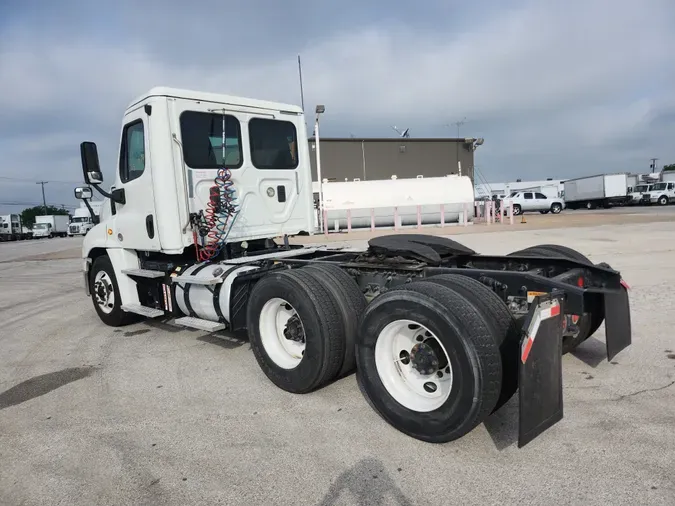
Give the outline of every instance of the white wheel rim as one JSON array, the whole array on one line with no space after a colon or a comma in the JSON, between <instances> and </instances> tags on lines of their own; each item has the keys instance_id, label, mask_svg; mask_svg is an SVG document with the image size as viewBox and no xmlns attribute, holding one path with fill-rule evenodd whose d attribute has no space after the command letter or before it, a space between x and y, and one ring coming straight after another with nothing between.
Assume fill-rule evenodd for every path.
<instances>
[{"instance_id":1,"label":"white wheel rim","mask_svg":"<svg viewBox=\"0 0 675 506\"><path fill-rule=\"evenodd\" d=\"M279 367L285 369L293 369L299 365L303 357L306 346L304 336L304 327L295 309L285 300L281 298L273 298L266 302L260 313L259 327L262 345L270 359ZM291 323L291 327L297 329L297 320L302 334L302 342L287 338L284 332L289 326L289 320L294 317L298 319Z\"/></svg>"},{"instance_id":2,"label":"white wheel rim","mask_svg":"<svg viewBox=\"0 0 675 506\"><path fill-rule=\"evenodd\" d=\"M115 295L112 281L105 271L98 271L95 277L93 293L95 300L101 311L107 314L111 313L113 311L115 303Z\"/></svg>"},{"instance_id":3,"label":"white wheel rim","mask_svg":"<svg viewBox=\"0 0 675 506\"><path fill-rule=\"evenodd\" d=\"M428 328L411 320L397 320L388 324L379 334L375 347L375 362L378 375L388 393L399 403L406 408L418 412L430 412L442 406L449 398L453 382L453 374L448 355L442 343ZM414 356L421 357L420 351L427 350L432 346L435 351L434 355L440 363L435 367L418 363L411 359L414 347L418 348ZM407 364L404 352L408 354ZM426 374L422 374L418 368L422 369ZM422 336L421 342L417 336ZM419 348L421 344L426 346Z\"/></svg>"}]
</instances>

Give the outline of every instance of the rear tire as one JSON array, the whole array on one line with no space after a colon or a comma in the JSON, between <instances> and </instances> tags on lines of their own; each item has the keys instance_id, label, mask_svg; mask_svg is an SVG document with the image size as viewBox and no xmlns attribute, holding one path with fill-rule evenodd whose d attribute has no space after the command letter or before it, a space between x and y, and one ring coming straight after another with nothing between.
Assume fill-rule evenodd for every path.
<instances>
[{"instance_id":1,"label":"rear tire","mask_svg":"<svg viewBox=\"0 0 675 506\"><path fill-rule=\"evenodd\" d=\"M497 410L511 399L518 387L518 365L520 334L517 324L503 300L492 290L480 282L470 277L454 274L444 274L427 278L428 282L438 283L453 290L466 299L479 311L490 328L496 344L499 348L502 362L502 378L500 396L493 411Z\"/></svg>"},{"instance_id":2,"label":"rear tire","mask_svg":"<svg viewBox=\"0 0 675 506\"><path fill-rule=\"evenodd\" d=\"M551 212L554 214L558 214L562 211L562 207L561 204L557 203L553 203L551 206Z\"/></svg>"},{"instance_id":3,"label":"rear tire","mask_svg":"<svg viewBox=\"0 0 675 506\"><path fill-rule=\"evenodd\" d=\"M592 307L590 312L582 315L577 323L580 330L576 337L564 337L562 349L563 354L567 354L578 346L596 332L604 320L604 306L601 304L597 304ZM528 253L534 256L565 258L589 265L593 265L592 261L581 253L571 248L562 245L550 244L538 245L514 252L509 255L528 256Z\"/></svg>"},{"instance_id":4,"label":"rear tire","mask_svg":"<svg viewBox=\"0 0 675 506\"><path fill-rule=\"evenodd\" d=\"M513 207L513 215L517 216L522 214L522 209L520 205L518 204L514 204Z\"/></svg>"},{"instance_id":5,"label":"rear tire","mask_svg":"<svg viewBox=\"0 0 675 506\"><path fill-rule=\"evenodd\" d=\"M247 314L248 335L254 355L265 375L278 387L291 393L305 393L316 389L332 380L339 371L343 363L345 346L344 331L340 310L328 289L309 273L299 269L272 273L264 277L253 287L248 301Z\"/></svg>"},{"instance_id":6,"label":"rear tire","mask_svg":"<svg viewBox=\"0 0 675 506\"><path fill-rule=\"evenodd\" d=\"M470 432L492 412L498 399L501 387L502 368L499 350L481 313L470 303L456 292L439 284L426 281L418 281L397 287L378 297L367 307L361 322L357 347L357 377L364 393L378 413L391 425L400 431L416 439L436 443L452 441ZM435 371L428 350L433 350L432 356L438 359ZM409 353L407 346L415 342Z\"/></svg>"},{"instance_id":7,"label":"rear tire","mask_svg":"<svg viewBox=\"0 0 675 506\"><path fill-rule=\"evenodd\" d=\"M358 322L366 307L367 303L364 295L353 278L342 269L331 264L314 263L301 269L311 274L325 287L329 290L340 310L344 328L345 348L343 364L337 376L342 377L352 372L355 367L355 347L358 330Z\"/></svg>"}]
</instances>

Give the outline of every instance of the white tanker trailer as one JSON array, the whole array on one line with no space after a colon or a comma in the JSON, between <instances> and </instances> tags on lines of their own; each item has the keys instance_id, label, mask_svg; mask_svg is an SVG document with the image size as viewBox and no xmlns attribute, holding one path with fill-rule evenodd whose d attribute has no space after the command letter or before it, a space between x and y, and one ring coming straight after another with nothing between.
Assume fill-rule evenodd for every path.
<instances>
[{"instance_id":1,"label":"white tanker trailer","mask_svg":"<svg viewBox=\"0 0 675 506\"><path fill-rule=\"evenodd\" d=\"M398 216L398 226L414 225L418 224L418 206L420 206L420 224L437 224L441 222L441 212L445 215L444 223L458 222L466 209L467 219L472 220L474 216L474 189L469 177L465 176L449 175L444 177L398 179L336 182L324 182L322 186L324 207L329 227L335 227L336 220L340 228L347 228L349 210L352 228L371 227L371 216L376 227L390 227L395 225L394 220ZM319 183L313 183L315 195L319 192Z\"/></svg>"}]
</instances>

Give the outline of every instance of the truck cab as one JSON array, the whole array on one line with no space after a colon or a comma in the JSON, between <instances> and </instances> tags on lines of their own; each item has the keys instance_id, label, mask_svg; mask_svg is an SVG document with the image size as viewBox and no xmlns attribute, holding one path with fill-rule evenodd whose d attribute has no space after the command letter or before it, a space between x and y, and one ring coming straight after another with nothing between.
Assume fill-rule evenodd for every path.
<instances>
[{"instance_id":1,"label":"truck cab","mask_svg":"<svg viewBox=\"0 0 675 506\"><path fill-rule=\"evenodd\" d=\"M666 205L675 201L675 182L660 182L652 185L648 193L644 194L644 200L651 204Z\"/></svg>"}]
</instances>

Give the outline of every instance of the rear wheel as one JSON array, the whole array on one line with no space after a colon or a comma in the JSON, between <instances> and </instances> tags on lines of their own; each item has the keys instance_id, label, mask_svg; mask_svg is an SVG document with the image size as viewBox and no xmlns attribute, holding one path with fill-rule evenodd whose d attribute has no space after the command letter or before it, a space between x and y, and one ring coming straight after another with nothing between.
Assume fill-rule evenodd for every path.
<instances>
[{"instance_id":1,"label":"rear wheel","mask_svg":"<svg viewBox=\"0 0 675 506\"><path fill-rule=\"evenodd\" d=\"M452 289L466 299L479 311L490 328L495 342L499 348L502 362L502 381L500 395L494 410L496 411L510 399L516 391L518 386L518 353L520 341L520 334L518 326L504 302L494 291L478 281L467 276L452 274L445 274L427 278L429 282L437 283Z\"/></svg>"},{"instance_id":2,"label":"rear wheel","mask_svg":"<svg viewBox=\"0 0 675 506\"><path fill-rule=\"evenodd\" d=\"M520 205L518 204L514 204L513 207L513 214L517 216L522 214L522 209Z\"/></svg>"},{"instance_id":3,"label":"rear wheel","mask_svg":"<svg viewBox=\"0 0 675 506\"><path fill-rule=\"evenodd\" d=\"M471 431L491 413L499 397L502 373L500 354L490 329L479 311L456 292L444 286L426 281L419 281L400 286L378 297L367 307L361 322L357 347L357 377L364 393L378 413L392 426L416 439L437 443L454 440Z\"/></svg>"},{"instance_id":4,"label":"rear wheel","mask_svg":"<svg viewBox=\"0 0 675 506\"><path fill-rule=\"evenodd\" d=\"M352 277L339 267L330 264L314 263L301 269L313 275L320 283L330 291L333 298L339 308L344 328L345 349L343 363L337 377L342 377L352 372L355 366L355 346L358 329L358 322L367 304L365 297Z\"/></svg>"},{"instance_id":5,"label":"rear wheel","mask_svg":"<svg viewBox=\"0 0 675 506\"><path fill-rule=\"evenodd\" d=\"M269 274L257 282L250 294L247 310L247 320L248 334L253 352L259 365L267 377L280 388L293 393L305 393L320 387L334 378L343 364L345 344L344 337L344 328L339 308L331 294L314 276L299 269Z\"/></svg>"},{"instance_id":6,"label":"rear wheel","mask_svg":"<svg viewBox=\"0 0 675 506\"><path fill-rule=\"evenodd\" d=\"M589 337L595 333L604 320L604 306L600 303L593 305L590 312L580 316L577 324L579 331L576 336L568 336L563 338L563 354L570 352ZM544 244L527 248L510 254L510 255L527 256L558 257L565 258L590 265L594 265L585 255L571 248L562 245L550 244Z\"/></svg>"},{"instance_id":7,"label":"rear wheel","mask_svg":"<svg viewBox=\"0 0 675 506\"><path fill-rule=\"evenodd\" d=\"M554 214L559 214L562 210L562 205L558 203L553 203L551 206L551 212Z\"/></svg>"}]
</instances>

